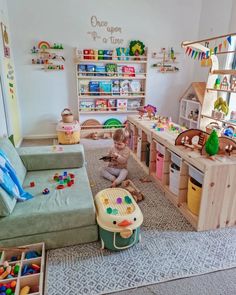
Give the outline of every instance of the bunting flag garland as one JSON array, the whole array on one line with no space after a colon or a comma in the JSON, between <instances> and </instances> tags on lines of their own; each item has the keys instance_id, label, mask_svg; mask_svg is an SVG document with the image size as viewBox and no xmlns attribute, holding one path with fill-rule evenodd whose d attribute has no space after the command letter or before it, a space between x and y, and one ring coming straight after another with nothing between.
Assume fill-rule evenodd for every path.
<instances>
[{"instance_id":1,"label":"bunting flag garland","mask_svg":"<svg viewBox=\"0 0 236 295\"><path fill-rule=\"evenodd\" d=\"M189 57L191 54L191 58L192 58L196 59L198 56L198 60L207 59L211 56L215 54L220 53L222 50L222 46L224 46L224 48L227 48L227 42L230 46L232 40L231 35L230 35L218 45L213 48L210 48L208 51L204 52L198 51L190 47L191 45L186 47L185 51L185 55L186 53ZM209 42L205 42L205 46L209 47Z\"/></svg>"}]
</instances>

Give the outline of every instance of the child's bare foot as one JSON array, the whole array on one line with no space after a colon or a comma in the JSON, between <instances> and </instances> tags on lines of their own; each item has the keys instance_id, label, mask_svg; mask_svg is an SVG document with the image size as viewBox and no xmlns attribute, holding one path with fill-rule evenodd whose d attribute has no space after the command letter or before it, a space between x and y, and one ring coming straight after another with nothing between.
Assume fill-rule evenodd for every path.
<instances>
[{"instance_id":1,"label":"child's bare foot","mask_svg":"<svg viewBox=\"0 0 236 295\"><path fill-rule=\"evenodd\" d=\"M111 188L115 188L117 185L115 181L113 181L111 187Z\"/></svg>"}]
</instances>

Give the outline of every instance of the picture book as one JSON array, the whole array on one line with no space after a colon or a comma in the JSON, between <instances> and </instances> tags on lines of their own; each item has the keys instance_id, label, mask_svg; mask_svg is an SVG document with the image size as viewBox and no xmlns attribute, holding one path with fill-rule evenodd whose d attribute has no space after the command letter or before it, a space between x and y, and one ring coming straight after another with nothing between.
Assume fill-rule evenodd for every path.
<instances>
[{"instance_id":1,"label":"picture book","mask_svg":"<svg viewBox=\"0 0 236 295\"><path fill-rule=\"evenodd\" d=\"M106 64L105 66L107 74L107 76L116 76L117 74L117 64Z\"/></svg>"},{"instance_id":2,"label":"picture book","mask_svg":"<svg viewBox=\"0 0 236 295\"><path fill-rule=\"evenodd\" d=\"M103 99L97 99L95 103L95 107L97 111L106 111L107 109L107 100Z\"/></svg>"},{"instance_id":3,"label":"picture book","mask_svg":"<svg viewBox=\"0 0 236 295\"><path fill-rule=\"evenodd\" d=\"M85 80L81 80L79 86L80 84L80 93L78 94L85 95L89 95L89 81Z\"/></svg>"},{"instance_id":4,"label":"picture book","mask_svg":"<svg viewBox=\"0 0 236 295\"><path fill-rule=\"evenodd\" d=\"M117 110L116 109L116 99L108 99L107 106L108 110L113 111Z\"/></svg>"},{"instance_id":5,"label":"picture book","mask_svg":"<svg viewBox=\"0 0 236 295\"><path fill-rule=\"evenodd\" d=\"M99 87L99 82L97 81L90 81L89 84L89 89L90 95L98 95L100 94Z\"/></svg>"},{"instance_id":6,"label":"picture book","mask_svg":"<svg viewBox=\"0 0 236 295\"><path fill-rule=\"evenodd\" d=\"M120 81L118 80L113 80L112 83L112 95L120 95Z\"/></svg>"},{"instance_id":7,"label":"picture book","mask_svg":"<svg viewBox=\"0 0 236 295\"><path fill-rule=\"evenodd\" d=\"M80 104L80 110L83 111L90 111L94 110L95 105L94 102L95 101L81 101Z\"/></svg>"},{"instance_id":8,"label":"picture book","mask_svg":"<svg viewBox=\"0 0 236 295\"><path fill-rule=\"evenodd\" d=\"M94 65L88 64L87 67L87 75L90 76L94 76L95 74L94 73L96 70L96 66Z\"/></svg>"},{"instance_id":9,"label":"picture book","mask_svg":"<svg viewBox=\"0 0 236 295\"><path fill-rule=\"evenodd\" d=\"M117 111L126 111L127 109L128 100L126 99L117 99Z\"/></svg>"},{"instance_id":10,"label":"picture book","mask_svg":"<svg viewBox=\"0 0 236 295\"><path fill-rule=\"evenodd\" d=\"M123 80L121 81L120 82L120 95L129 95L129 83L131 83L127 80Z\"/></svg>"},{"instance_id":11,"label":"picture book","mask_svg":"<svg viewBox=\"0 0 236 295\"><path fill-rule=\"evenodd\" d=\"M132 80L134 81L131 81L129 85L130 87L130 92L133 94L140 94L141 89L141 85L140 81L136 80Z\"/></svg>"},{"instance_id":12,"label":"picture book","mask_svg":"<svg viewBox=\"0 0 236 295\"><path fill-rule=\"evenodd\" d=\"M87 70L86 65L79 65L78 64L77 69L79 76L86 76L86 72Z\"/></svg>"},{"instance_id":13,"label":"picture book","mask_svg":"<svg viewBox=\"0 0 236 295\"><path fill-rule=\"evenodd\" d=\"M101 65L97 65L96 68L96 76L106 76L106 71L105 66Z\"/></svg>"},{"instance_id":14,"label":"picture book","mask_svg":"<svg viewBox=\"0 0 236 295\"><path fill-rule=\"evenodd\" d=\"M130 66L123 66L122 68L122 72L124 77L134 77L135 75L135 68Z\"/></svg>"},{"instance_id":15,"label":"picture book","mask_svg":"<svg viewBox=\"0 0 236 295\"><path fill-rule=\"evenodd\" d=\"M99 84L100 95L111 95L111 82L109 81L100 81Z\"/></svg>"}]
</instances>

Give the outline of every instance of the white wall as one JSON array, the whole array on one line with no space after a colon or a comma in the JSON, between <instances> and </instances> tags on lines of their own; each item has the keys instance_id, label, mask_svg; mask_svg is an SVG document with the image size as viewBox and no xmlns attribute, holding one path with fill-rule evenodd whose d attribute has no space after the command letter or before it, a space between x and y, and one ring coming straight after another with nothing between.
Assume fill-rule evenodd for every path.
<instances>
[{"instance_id":1,"label":"white wall","mask_svg":"<svg viewBox=\"0 0 236 295\"><path fill-rule=\"evenodd\" d=\"M205 39L217 36L224 35L228 33L232 33L236 31L236 17L234 11L234 17L233 14L232 5L236 6L235 4L236 0L203 0L202 5L201 16L199 26L199 39ZM199 62L193 62L195 67L194 74L194 80L199 81L197 80L207 81L208 76L209 68L201 67ZM220 56L218 56L221 64L225 62ZM216 40L216 45L218 45L221 40ZM232 27L230 30L230 23L232 17ZM215 44L212 41L211 44ZM226 55L223 56L226 58Z\"/></svg>"},{"instance_id":2,"label":"white wall","mask_svg":"<svg viewBox=\"0 0 236 295\"><path fill-rule=\"evenodd\" d=\"M90 17L95 14L99 19L106 20L112 25L123 27L121 36L124 40L124 46L128 46L130 40L137 39L142 40L150 51L158 51L162 47L169 47L174 46L175 50L183 54L178 56L180 72L176 74L160 74L149 67L149 75L147 83L148 88L147 103L154 103L158 108L159 113L172 116L176 121L178 117L178 99L192 80L194 66L190 59L184 57L180 44L184 40L188 39L192 40L198 38L198 28L202 1L188 0L122 0L118 1L104 0L95 1L91 0L84 1L80 0L43 0L39 2L30 0L8 0L8 6L12 37L22 117L23 132L25 136L42 134L46 135L55 134L55 123L60 117L60 113L63 108L68 106L77 114L77 105L75 71L73 63L73 48L77 46L84 48L112 48L120 46L104 44L100 41L94 42L86 32L91 31ZM31 63L30 48L40 40L46 40L52 42L59 42L65 45L65 54L66 60L64 72L56 72L50 73L37 70Z\"/></svg>"}]
</instances>

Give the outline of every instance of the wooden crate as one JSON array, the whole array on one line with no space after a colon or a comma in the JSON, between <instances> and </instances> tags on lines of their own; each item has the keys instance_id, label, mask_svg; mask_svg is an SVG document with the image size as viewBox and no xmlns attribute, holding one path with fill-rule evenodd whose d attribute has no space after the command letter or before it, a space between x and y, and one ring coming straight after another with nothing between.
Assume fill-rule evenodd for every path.
<instances>
[{"instance_id":1,"label":"wooden crate","mask_svg":"<svg viewBox=\"0 0 236 295\"><path fill-rule=\"evenodd\" d=\"M9 284L15 281L16 285L14 294L19 295L22 289L26 286L30 287L30 292L25 294L43 295L43 285L44 273L45 251L45 247L44 243L36 243L38 244L33 244L19 247L15 248L2 248L2 252L0 251L1 255L0 262L0 269L6 260L10 266L14 266L15 264L19 264L20 268L18 273L15 277L11 278L7 278L0 280L0 286ZM41 267L38 273L26 275L23 275L23 270L25 265L31 265L36 264ZM41 255L36 258L27 259L26 254L30 251L35 251ZM11 261L11 257L15 256L17 260L15 261Z\"/></svg>"}]
</instances>

